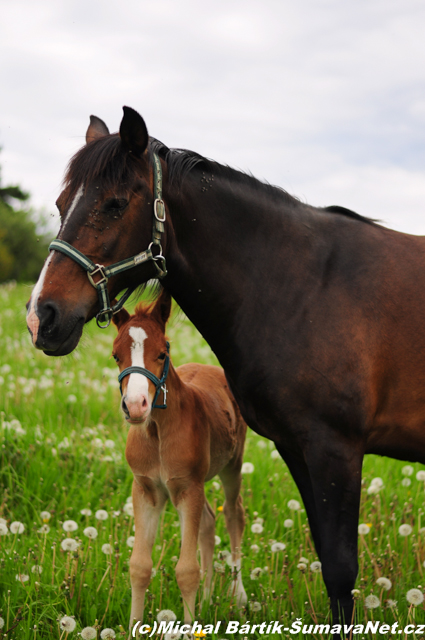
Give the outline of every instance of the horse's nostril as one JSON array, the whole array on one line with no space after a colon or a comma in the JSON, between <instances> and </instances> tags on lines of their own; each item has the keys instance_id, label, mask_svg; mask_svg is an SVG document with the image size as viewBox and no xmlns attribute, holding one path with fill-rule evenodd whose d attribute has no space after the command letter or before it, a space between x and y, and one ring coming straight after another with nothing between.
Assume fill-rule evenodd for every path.
<instances>
[{"instance_id":1,"label":"horse's nostril","mask_svg":"<svg viewBox=\"0 0 425 640\"><path fill-rule=\"evenodd\" d=\"M58 316L58 312L57 308L55 304L50 302L46 302L45 304L40 306L38 313L40 320L40 332L45 336L51 334L55 328L55 324Z\"/></svg>"},{"instance_id":2,"label":"horse's nostril","mask_svg":"<svg viewBox=\"0 0 425 640\"><path fill-rule=\"evenodd\" d=\"M127 406L125 401L126 397L125 395L122 399L121 403L121 407L124 413L125 413L127 417L130 417L130 414Z\"/></svg>"}]
</instances>

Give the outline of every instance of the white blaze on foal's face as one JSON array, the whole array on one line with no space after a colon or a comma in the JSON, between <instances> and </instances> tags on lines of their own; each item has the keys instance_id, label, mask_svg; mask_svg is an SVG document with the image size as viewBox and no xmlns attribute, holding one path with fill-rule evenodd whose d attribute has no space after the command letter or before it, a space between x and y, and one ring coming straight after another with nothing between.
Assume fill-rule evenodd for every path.
<instances>
[{"instance_id":1,"label":"white blaze on foal's face","mask_svg":"<svg viewBox=\"0 0 425 640\"><path fill-rule=\"evenodd\" d=\"M148 378L142 374L138 373L130 373L127 389L127 400L126 398L127 405L133 403L139 402L141 397L145 396L151 405L151 400L149 397L149 389ZM131 352L131 362L132 366L137 366L145 368L144 359L144 343L147 338L147 335L143 328L131 326L129 330L129 334L132 339Z\"/></svg>"}]
</instances>

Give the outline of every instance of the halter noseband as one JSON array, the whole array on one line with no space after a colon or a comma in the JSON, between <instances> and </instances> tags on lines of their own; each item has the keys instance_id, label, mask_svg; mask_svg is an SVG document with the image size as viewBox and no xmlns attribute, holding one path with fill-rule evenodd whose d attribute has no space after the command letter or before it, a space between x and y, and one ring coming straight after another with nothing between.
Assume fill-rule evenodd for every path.
<instances>
[{"instance_id":1,"label":"halter noseband","mask_svg":"<svg viewBox=\"0 0 425 640\"><path fill-rule=\"evenodd\" d=\"M109 278L148 261L152 261L156 270L156 276L160 279L167 275L165 258L162 254L161 235L164 231L164 225L166 217L165 205L162 199L162 171L159 157L154 152L153 156L154 178L154 202L153 206L154 218L152 241L146 250L132 257L108 266L97 264L93 262L81 252L68 243L59 239L53 240L49 246L49 251L56 250L68 256L86 270L89 281L98 292L100 306L100 310L96 317L97 325L101 328L108 327L114 314L118 312L137 287L128 288L117 303L112 308L107 287ZM160 250L155 256L152 251L153 245ZM96 282L93 277L100 277Z\"/></svg>"},{"instance_id":2,"label":"halter noseband","mask_svg":"<svg viewBox=\"0 0 425 640\"><path fill-rule=\"evenodd\" d=\"M130 366L123 370L118 376L118 381L120 385L120 391L122 396L122 382L123 378L132 373L140 373L152 381L156 387L156 391L151 408L166 409L167 407L167 390L165 382L168 375L170 362L169 351L169 343L166 342L167 351L162 376L160 379L147 369L137 366ZM155 405L161 390L163 391L163 405Z\"/></svg>"}]
</instances>

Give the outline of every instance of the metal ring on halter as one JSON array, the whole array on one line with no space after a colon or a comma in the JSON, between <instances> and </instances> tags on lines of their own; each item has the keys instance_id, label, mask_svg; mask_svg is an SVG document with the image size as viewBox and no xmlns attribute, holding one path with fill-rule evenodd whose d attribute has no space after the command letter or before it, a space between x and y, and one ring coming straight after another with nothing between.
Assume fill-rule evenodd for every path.
<instances>
[{"instance_id":1,"label":"metal ring on halter","mask_svg":"<svg viewBox=\"0 0 425 640\"><path fill-rule=\"evenodd\" d=\"M154 213L155 217L158 221L159 222L165 222L166 218L166 214L165 205L164 201L160 198L156 198L154 202ZM159 216L158 213L158 207L159 203L161 205L163 212L163 217Z\"/></svg>"},{"instance_id":2,"label":"metal ring on halter","mask_svg":"<svg viewBox=\"0 0 425 640\"><path fill-rule=\"evenodd\" d=\"M108 307L107 309L104 309L96 315L96 322L98 327L102 329L108 328L111 323L113 312L112 308ZM106 320L102 321L100 318L105 315L107 315L107 316ZM102 322L106 323L107 324L102 324Z\"/></svg>"},{"instance_id":3,"label":"metal ring on halter","mask_svg":"<svg viewBox=\"0 0 425 640\"><path fill-rule=\"evenodd\" d=\"M88 278L91 284L96 288L100 285L104 283L108 282L108 278L105 274L103 270L106 269L104 265L95 264L97 268L92 271L87 271ZM93 281L93 277L96 273L101 275L101 279L97 282Z\"/></svg>"}]
</instances>

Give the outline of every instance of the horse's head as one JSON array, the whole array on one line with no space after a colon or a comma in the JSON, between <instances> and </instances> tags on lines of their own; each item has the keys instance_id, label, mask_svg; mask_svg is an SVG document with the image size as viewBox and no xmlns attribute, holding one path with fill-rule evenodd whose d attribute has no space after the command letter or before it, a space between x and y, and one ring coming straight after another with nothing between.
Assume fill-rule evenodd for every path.
<instances>
[{"instance_id":1,"label":"horse's head","mask_svg":"<svg viewBox=\"0 0 425 640\"><path fill-rule=\"evenodd\" d=\"M64 188L57 201L62 221L58 236L48 257L28 303L27 323L34 345L49 355L65 355L75 348L81 336L84 323L99 313L99 298L105 300L104 309L108 309L109 297L114 297L125 287L134 287L157 275L155 258L159 254L148 248L151 243L154 214L154 172L147 153L148 135L146 126L140 114L125 106L119 134L110 134L102 120L92 116L86 135L86 144L71 160L65 177ZM137 258L130 271L115 270L117 263L132 257ZM76 257L68 252L77 249ZM88 266L83 266L84 259L88 259ZM105 272L108 277L101 283ZM161 250L159 241L155 248ZM146 259L145 252L151 257Z\"/></svg>"},{"instance_id":2,"label":"horse's head","mask_svg":"<svg viewBox=\"0 0 425 640\"><path fill-rule=\"evenodd\" d=\"M118 330L118 334L113 344L113 356L120 369L120 381L122 397L121 406L127 421L131 423L145 423L149 418L152 410L157 404L159 397L163 397L166 406L166 394L162 388L165 384L169 364L168 345L165 336L165 326L170 314L171 306L171 298L164 290L157 302L149 307L138 306L134 315L130 315L125 309L121 309L112 319Z\"/></svg>"}]
</instances>

